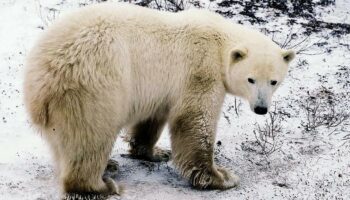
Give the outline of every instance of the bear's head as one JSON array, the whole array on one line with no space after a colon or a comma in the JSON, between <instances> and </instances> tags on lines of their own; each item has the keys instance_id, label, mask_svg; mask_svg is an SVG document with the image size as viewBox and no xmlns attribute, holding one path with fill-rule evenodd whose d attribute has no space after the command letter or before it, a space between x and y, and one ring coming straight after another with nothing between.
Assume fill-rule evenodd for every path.
<instances>
[{"instance_id":1,"label":"bear's head","mask_svg":"<svg viewBox=\"0 0 350 200\"><path fill-rule=\"evenodd\" d=\"M269 43L257 44L258 43L238 45L230 49L228 53L229 58L227 63L224 82L227 92L241 97L249 101L251 110L257 114L265 114L268 112L271 102L271 98L273 94L280 85L284 79L288 70L288 65L295 56L294 50L283 50L271 41Z\"/></svg>"}]
</instances>

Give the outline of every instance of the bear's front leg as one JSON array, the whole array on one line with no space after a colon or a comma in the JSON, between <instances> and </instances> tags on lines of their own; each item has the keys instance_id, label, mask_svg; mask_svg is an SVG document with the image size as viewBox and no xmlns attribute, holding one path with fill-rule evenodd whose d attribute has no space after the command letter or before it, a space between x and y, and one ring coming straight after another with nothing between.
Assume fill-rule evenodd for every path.
<instances>
[{"instance_id":1,"label":"bear's front leg","mask_svg":"<svg viewBox=\"0 0 350 200\"><path fill-rule=\"evenodd\" d=\"M217 167L214 163L213 158L216 127L222 104L223 95L213 92L212 94L190 95L183 100L174 111L176 113L172 118L170 122L172 146L173 161L176 166L184 177L188 179L193 186L200 189L226 189L234 187L239 184L239 179L237 176L222 168Z\"/></svg>"}]
</instances>

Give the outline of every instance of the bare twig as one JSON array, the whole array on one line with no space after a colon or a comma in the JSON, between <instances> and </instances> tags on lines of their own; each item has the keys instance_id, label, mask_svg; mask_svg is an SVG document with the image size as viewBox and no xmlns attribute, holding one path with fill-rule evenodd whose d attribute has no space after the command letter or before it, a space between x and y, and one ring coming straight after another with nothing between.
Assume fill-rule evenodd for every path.
<instances>
[{"instance_id":1,"label":"bare twig","mask_svg":"<svg viewBox=\"0 0 350 200\"><path fill-rule=\"evenodd\" d=\"M323 40L325 39L323 37L315 42L313 42L310 37L311 36L307 36L303 38L299 39L296 37L299 35L303 35L299 32L301 32L301 28L297 29L299 30L294 31L293 32L294 28L293 26L289 31L287 35L281 40L280 41L276 39L276 33L277 31L268 31L264 28L265 33L270 33L272 32L272 40L276 43L282 48L287 49L295 49L297 54L310 55L318 55L326 53L326 51L316 52L310 52L311 49L316 45Z\"/></svg>"},{"instance_id":2,"label":"bare twig","mask_svg":"<svg viewBox=\"0 0 350 200\"><path fill-rule=\"evenodd\" d=\"M324 126L328 128L333 128L338 126L350 118L350 112L341 108L342 102L344 98L342 94L336 94L330 91L326 88L322 87L321 89L317 91L314 95L308 94L305 99L301 101L301 107L304 112L306 116L306 121L302 121L302 125L306 131L311 131L315 130L319 127Z\"/></svg>"},{"instance_id":3,"label":"bare twig","mask_svg":"<svg viewBox=\"0 0 350 200\"><path fill-rule=\"evenodd\" d=\"M256 128L253 132L256 140L256 143L260 146L261 150L259 153L268 156L270 155L281 148L281 144L277 139L279 135L282 131L281 119L275 108L275 111L271 112L268 113L268 119L266 119L264 124L261 127L259 124L255 124Z\"/></svg>"}]
</instances>

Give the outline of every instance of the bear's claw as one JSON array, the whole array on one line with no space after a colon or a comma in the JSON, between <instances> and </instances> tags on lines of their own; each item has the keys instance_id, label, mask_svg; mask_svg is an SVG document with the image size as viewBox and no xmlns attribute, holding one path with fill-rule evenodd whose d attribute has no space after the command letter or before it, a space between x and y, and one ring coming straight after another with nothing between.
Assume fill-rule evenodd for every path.
<instances>
[{"instance_id":1,"label":"bear's claw","mask_svg":"<svg viewBox=\"0 0 350 200\"><path fill-rule=\"evenodd\" d=\"M190 181L192 185L196 188L201 189L218 189L223 190L232 188L238 186L240 180L238 176L222 168L216 168L218 169L213 168L215 169L209 169L197 170L193 171L190 177Z\"/></svg>"},{"instance_id":2,"label":"bear's claw","mask_svg":"<svg viewBox=\"0 0 350 200\"><path fill-rule=\"evenodd\" d=\"M104 177L108 177L115 178L118 173L120 167L119 166L118 162L114 160L110 159L109 161L108 159L108 162L104 172Z\"/></svg>"},{"instance_id":3,"label":"bear's claw","mask_svg":"<svg viewBox=\"0 0 350 200\"><path fill-rule=\"evenodd\" d=\"M235 174L230 172L225 169L221 168L216 169L223 175L224 181L222 185L222 189L227 189L232 188L238 186L240 182L240 178Z\"/></svg>"},{"instance_id":4,"label":"bear's claw","mask_svg":"<svg viewBox=\"0 0 350 200\"><path fill-rule=\"evenodd\" d=\"M171 158L171 151L169 150L164 150L156 147L153 151L153 155L149 156L149 161L156 162L166 162L170 160Z\"/></svg>"}]
</instances>

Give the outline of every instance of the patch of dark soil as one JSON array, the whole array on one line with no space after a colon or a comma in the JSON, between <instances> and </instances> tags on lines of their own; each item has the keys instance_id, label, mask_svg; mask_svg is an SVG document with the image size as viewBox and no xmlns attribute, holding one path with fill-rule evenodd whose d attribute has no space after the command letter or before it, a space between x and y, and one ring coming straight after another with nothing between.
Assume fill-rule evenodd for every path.
<instances>
[{"instance_id":1,"label":"patch of dark soil","mask_svg":"<svg viewBox=\"0 0 350 200\"><path fill-rule=\"evenodd\" d=\"M334 23L321 21L313 19L307 23L300 23L306 28L306 32L311 34L312 33L319 32L325 29L333 30L331 32L332 37L333 36L339 37L342 35L346 34L350 34L350 24L342 23Z\"/></svg>"},{"instance_id":2,"label":"patch of dark soil","mask_svg":"<svg viewBox=\"0 0 350 200\"><path fill-rule=\"evenodd\" d=\"M335 5L335 1L337 0L320 0L320 1L316 3L316 5L327 6L331 5Z\"/></svg>"},{"instance_id":3,"label":"patch of dark soil","mask_svg":"<svg viewBox=\"0 0 350 200\"><path fill-rule=\"evenodd\" d=\"M291 188L290 185L284 182L273 181L272 184L272 185L277 186L283 188Z\"/></svg>"},{"instance_id":4,"label":"patch of dark soil","mask_svg":"<svg viewBox=\"0 0 350 200\"><path fill-rule=\"evenodd\" d=\"M217 4L220 7L227 8L232 7L236 5L240 6L244 9L239 14L247 16L252 24L259 23L259 24L268 22L264 19L256 16L257 10L262 9L268 9L272 10L274 16L279 17L283 15L286 15L292 18L300 17L308 19L312 19L314 15L314 9L316 4L311 0L299 1L301 0L295 0L290 2L286 0L255 0L240 1L232 0L225 0Z\"/></svg>"},{"instance_id":5,"label":"patch of dark soil","mask_svg":"<svg viewBox=\"0 0 350 200\"><path fill-rule=\"evenodd\" d=\"M225 0L217 4L219 7L232 7L234 5L238 4L242 6L243 6L243 2L242 1L230 0Z\"/></svg>"},{"instance_id":6,"label":"patch of dark soil","mask_svg":"<svg viewBox=\"0 0 350 200\"><path fill-rule=\"evenodd\" d=\"M247 0L243 1L231 0L224 0L217 4L219 8L216 12L226 17L231 17L235 15L234 11L227 10L227 8L240 7L244 9L238 13L245 16L246 16L248 21L252 24L265 24L269 19L258 17L256 13L272 13L274 17L289 16L288 25L293 25L297 23L297 18L305 19L309 22L300 24L306 29L304 34L309 35L312 33L319 32L325 29L331 30L331 35L338 37L345 34L350 34L350 24L344 23L337 23L325 22L317 19L318 13L316 13L317 8L323 9L328 6L332 6L335 5L335 0L322 0L318 1L314 0L306 0L302 1L298 0L290 0L292 1L284 0ZM220 8L225 8L225 11L224 11Z\"/></svg>"},{"instance_id":7,"label":"patch of dark soil","mask_svg":"<svg viewBox=\"0 0 350 200\"><path fill-rule=\"evenodd\" d=\"M255 15L260 6L257 6L257 4L253 2L245 2L243 12L242 10L239 14L249 17L248 22L249 20L251 24L256 24L254 23L263 24L268 22L260 17L258 17Z\"/></svg>"},{"instance_id":8,"label":"patch of dark soil","mask_svg":"<svg viewBox=\"0 0 350 200\"><path fill-rule=\"evenodd\" d=\"M350 67L348 66L341 65L338 70L335 74L335 75L337 78L337 84L342 85L343 88L345 89L350 88Z\"/></svg>"},{"instance_id":9,"label":"patch of dark soil","mask_svg":"<svg viewBox=\"0 0 350 200\"><path fill-rule=\"evenodd\" d=\"M310 146L300 147L299 149L299 153L301 153L303 155L317 155L325 151L324 150L324 149L320 147L322 146L316 145L308 145Z\"/></svg>"},{"instance_id":10,"label":"patch of dark soil","mask_svg":"<svg viewBox=\"0 0 350 200\"><path fill-rule=\"evenodd\" d=\"M136 5L139 5L144 7L148 7L149 5L153 0L144 0L137 2Z\"/></svg>"},{"instance_id":11,"label":"patch of dark soil","mask_svg":"<svg viewBox=\"0 0 350 200\"><path fill-rule=\"evenodd\" d=\"M215 12L227 18L232 18L234 16L236 15L231 11L229 10L227 11L215 10Z\"/></svg>"}]
</instances>

